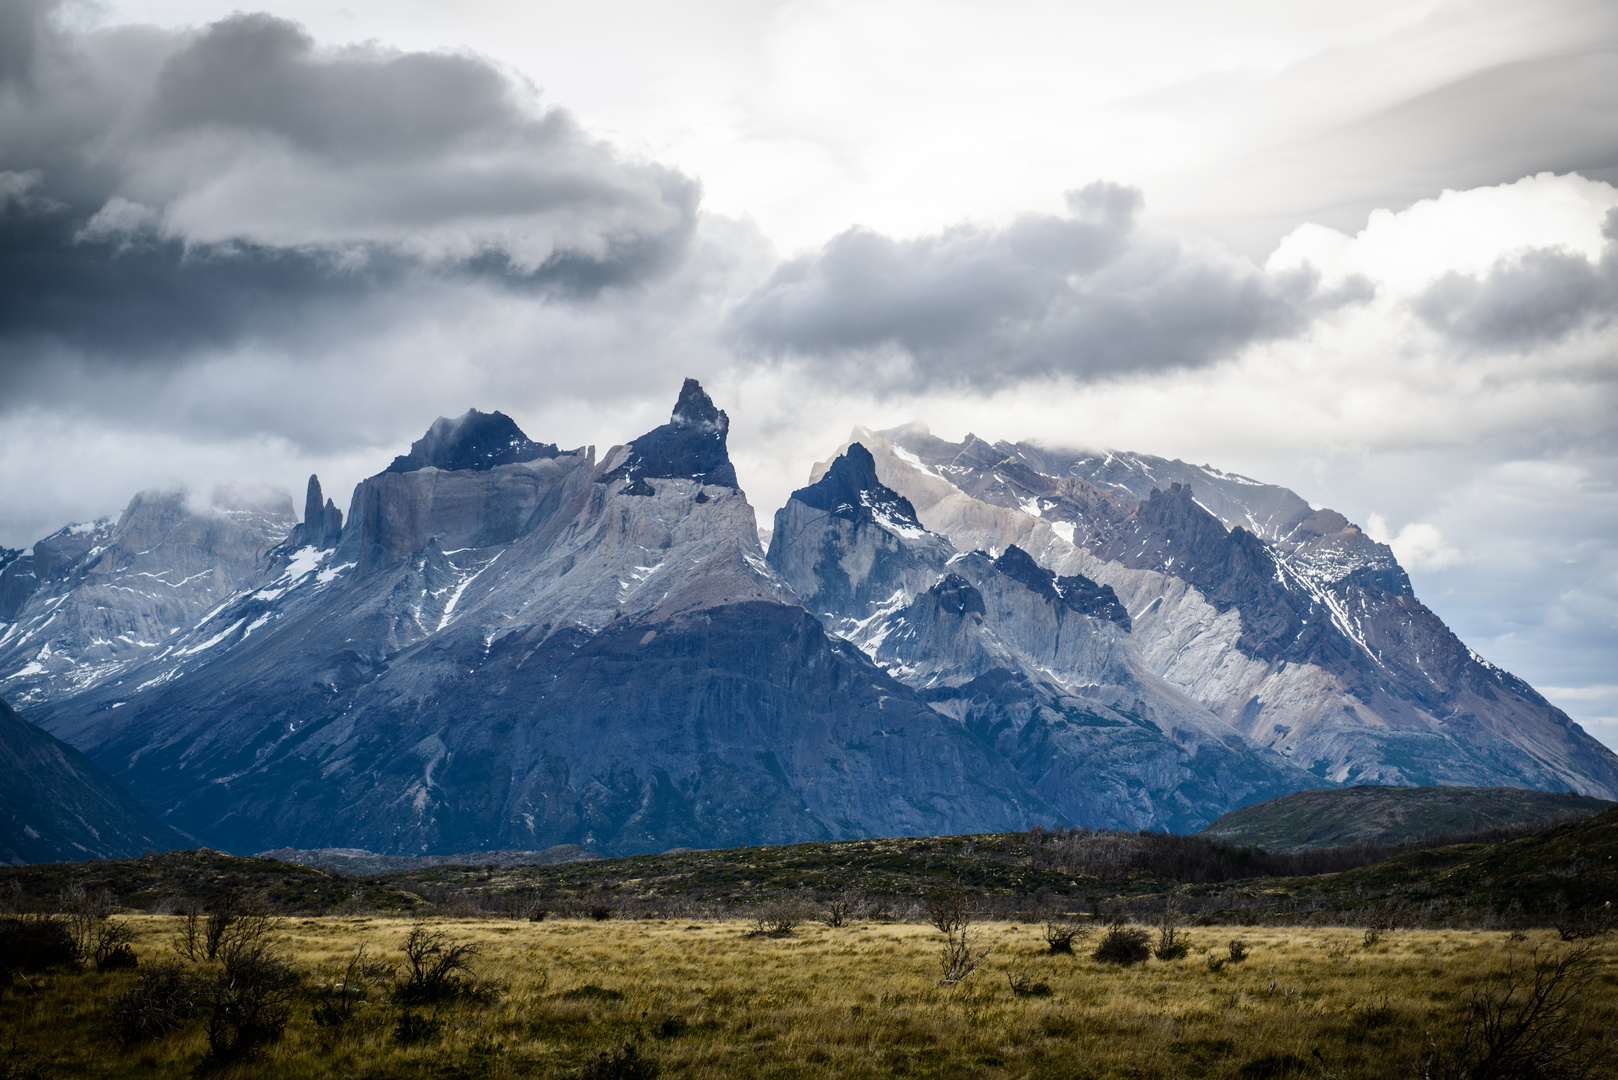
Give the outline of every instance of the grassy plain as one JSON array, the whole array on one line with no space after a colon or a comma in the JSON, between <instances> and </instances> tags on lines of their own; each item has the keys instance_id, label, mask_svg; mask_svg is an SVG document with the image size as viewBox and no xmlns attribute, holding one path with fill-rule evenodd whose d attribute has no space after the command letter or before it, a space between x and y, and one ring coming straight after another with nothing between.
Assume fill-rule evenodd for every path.
<instances>
[{"instance_id":1,"label":"grassy plain","mask_svg":"<svg viewBox=\"0 0 1618 1080\"><path fill-rule=\"evenodd\" d=\"M400 1013L379 980L351 1024L340 1031L314 1023L309 989L296 1004L285 1037L252 1060L216 1075L283 1077L645 1077L647 1061L664 1077L757 1077L1413 1077L1431 1050L1457 1032L1470 993L1533 952L1564 949L1553 931L1402 930L1367 946L1362 928L1192 927L1190 956L1120 968L1090 959L1091 939L1073 955L1049 955L1039 924L989 922L972 927L988 956L961 986L940 984L939 932L917 924L863 922L835 929L808 922L786 937L754 936L743 921L436 919L429 924L452 939L478 942L477 974L503 988L493 1003L416 1006L416 1012L443 1025L434 1037L406 1046L396 1037ZM0 1000L0 1076L145 1077L188 1075L203 1057L207 1044L197 1025L164 1040L120 1050L109 1034L108 999L134 982L137 972L46 972L17 983ZM385 916L284 918L276 931L283 952L307 974L307 986L336 981L356 949L395 964L413 921ZM1609 946L1580 1005L1597 1030L1618 1031L1618 965ZM178 916L127 916L143 966L172 957ZM1238 935L1252 950L1246 959L1212 971L1206 954L1222 957ZM1008 983L1015 974L1049 986L1049 996L1017 996Z\"/></svg>"}]
</instances>

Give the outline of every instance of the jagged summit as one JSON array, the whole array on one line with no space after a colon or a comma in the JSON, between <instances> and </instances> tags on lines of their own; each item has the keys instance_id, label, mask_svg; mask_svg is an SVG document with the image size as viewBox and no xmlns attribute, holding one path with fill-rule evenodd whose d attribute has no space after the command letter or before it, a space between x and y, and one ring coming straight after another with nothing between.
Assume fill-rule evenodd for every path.
<instances>
[{"instance_id":1,"label":"jagged summit","mask_svg":"<svg viewBox=\"0 0 1618 1080\"><path fill-rule=\"evenodd\" d=\"M434 421L423 438L413 443L409 453L395 458L385 471L391 473L405 473L430 467L445 471L485 470L498 466L556 457L561 453L557 445L531 441L512 419L501 412L483 413L476 409L471 409L460 417L453 419L441 417Z\"/></svg>"},{"instance_id":2,"label":"jagged summit","mask_svg":"<svg viewBox=\"0 0 1618 1080\"><path fill-rule=\"evenodd\" d=\"M818 482L793 493L792 498L805 505L851 521L875 520L891 529L922 530L921 525L909 500L881 483L876 474L874 458L864 446L857 442L850 445L846 452L835 460Z\"/></svg>"},{"instance_id":3,"label":"jagged summit","mask_svg":"<svg viewBox=\"0 0 1618 1080\"><path fill-rule=\"evenodd\" d=\"M689 479L705 484L735 488L740 487L727 450L728 414L716 407L696 379L686 378L669 422L634 440L624 461L600 479L606 484L621 477L630 480L624 492L633 495L650 495L654 490L644 482L648 479Z\"/></svg>"},{"instance_id":4,"label":"jagged summit","mask_svg":"<svg viewBox=\"0 0 1618 1080\"><path fill-rule=\"evenodd\" d=\"M1013 543L992 564L997 572L1022 584L1049 603L1059 603L1076 612L1115 623L1127 631L1132 628L1130 616L1109 585L1101 585L1081 574L1061 576L1041 566L1023 549Z\"/></svg>"},{"instance_id":5,"label":"jagged summit","mask_svg":"<svg viewBox=\"0 0 1618 1080\"><path fill-rule=\"evenodd\" d=\"M292 551L312 546L318 550L328 550L335 547L341 535L343 515L332 500L324 498L318 475L312 474L308 481L303 521L295 527L286 544Z\"/></svg>"}]
</instances>

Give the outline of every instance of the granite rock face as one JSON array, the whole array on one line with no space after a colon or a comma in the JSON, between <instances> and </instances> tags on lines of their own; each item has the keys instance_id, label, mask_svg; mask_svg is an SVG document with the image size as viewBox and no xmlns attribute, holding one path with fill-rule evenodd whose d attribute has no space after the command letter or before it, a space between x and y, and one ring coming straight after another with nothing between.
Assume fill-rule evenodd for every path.
<instances>
[{"instance_id":1,"label":"granite rock face","mask_svg":"<svg viewBox=\"0 0 1618 1080\"><path fill-rule=\"evenodd\" d=\"M1333 510L1313 508L1291 491L1204 466L1132 454L1069 453L1020 444L938 440L917 427L877 433L858 428L851 438L871 451L882 480L910 501L920 521L962 550L1020 548L1058 575L1078 574L1110 587L1130 615L1133 642L1151 671L1246 736L1325 780L1338 783L1477 785L1573 791L1605 798L1618 795L1618 758L1522 681L1473 654L1415 595L1392 553Z\"/></svg>"},{"instance_id":2,"label":"granite rock face","mask_svg":"<svg viewBox=\"0 0 1618 1080\"><path fill-rule=\"evenodd\" d=\"M38 719L211 844L237 851L354 846L397 855L580 845L611 853L842 837L1013 829L1062 817L1001 754L821 626L762 557L753 511L735 484L725 445L727 420L695 383L687 383L670 423L598 460L591 448L476 468L387 470L360 483L335 548L279 546L258 572L138 670L45 703Z\"/></svg>"},{"instance_id":3,"label":"granite rock face","mask_svg":"<svg viewBox=\"0 0 1618 1080\"><path fill-rule=\"evenodd\" d=\"M1186 830L1200 827L1235 806L1322 783L1274 753L1250 742L1206 709L1153 674L1132 642L1130 616L1111 589L1079 574L1058 576L1013 544L994 557L982 551L959 552L946 538L923 528L909 500L878 480L873 455L857 442L777 512L768 558L830 630L856 644L894 677L916 688L939 711L955 717L1009 760L1069 820L1086 824Z\"/></svg>"},{"instance_id":4,"label":"granite rock face","mask_svg":"<svg viewBox=\"0 0 1618 1080\"><path fill-rule=\"evenodd\" d=\"M149 851L164 851L197 846L195 840L173 828L123 790L84 755L21 718L4 700L0 700L0 862L9 864L137 857Z\"/></svg>"},{"instance_id":5,"label":"granite rock face","mask_svg":"<svg viewBox=\"0 0 1618 1080\"><path fill-rule=\"evenodd\" d=\"M34 544L32 553L12 560L0 573L0 690L27 709L72 696L94 686L121 686L133 692L141 680L127 677L157 656L173 657L216 609L261 572L266 555L286 538L296 521L290 504L239 505L225 499L196 507L184 494L144 492L134 497L117 521L105 520L69 526Z\"/></svg>"},{"instance_id":6,"label":"granite rock face","mask_svg":"<svg viewBox=\"0 0 1618 1080\"><path fill-rule=\"evenodd\" d=\"M950 445L918 431L863 433L775 515L768 554L727 452L729 418L688 379L667 424L605 454L535 442L499 412L438 420L409 453L356 486L345 517L311 477L301 523L287 506L198 505L178 495L138 495L119 519L72 526L0 561L0 690L178 828L229 851L357 847L392 856L583 846L609 854L828 838L1020 829L1036 822L1193 829L1244 803L1344 781L1517 785L1609 795L1618 784L1614 757L1518 680L1475 659L1416 598L1391 553L1337 515L1245 478L1134 455L1080 455L974 440Z\"/></svg>"}]
</instances>

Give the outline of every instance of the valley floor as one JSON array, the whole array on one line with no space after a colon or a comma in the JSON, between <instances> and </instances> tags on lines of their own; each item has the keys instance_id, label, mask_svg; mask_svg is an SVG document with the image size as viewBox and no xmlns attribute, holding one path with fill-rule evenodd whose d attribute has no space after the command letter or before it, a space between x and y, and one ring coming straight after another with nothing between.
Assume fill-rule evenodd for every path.
<instances>
[{"instance_id":1,"label":"valley floor","mask_svg":"<svg viewBox=\"0 0 1618 1080\"><path fill-rule=\"evenodd\" d=\"M836 929L806 922L788 936L755 936L739 921L436 919L427 928L481 946L474 970L501 990L491 1003L401 1006L390 1001L380 972L349 1024L316 1024L313 1004L362 944L369 958L400 964L411 920L359 916L284 919L277 929L281 949L306 975L284 1037L250 1061L216 1074L278 1077L673 1077L1413 1077L1438 1053L1435 1076L1454 1050L1475 994L1497 991L1512 972L1532 978L1531 962L1574 949L1549 931L1400 930L1368 945L1364 929L1192 927L1187 957L1118 967L1093 961L1094 936L1072 955L1050 955L1040 924L982 923L971 928L986 954L978 971L959 986L940 984L940 933L926 925L862 922ZM110 1004L140 972L52 971L20 979L0 997L0 1076L151 1077L191 1075L208 1047L200 1020L168 1038L121 1050L111 1035ZM1565 1020L1601 1038L1618 1031L1618 952L1610 938L1563 987L1580 989ZM180 917L130 916L142 967L171 959ZM1250 955L1214 970L1234 937L1244 938ZM1014 995L1009 980L1019 975L1033 995Z\"/></svg>"}]
</instances>

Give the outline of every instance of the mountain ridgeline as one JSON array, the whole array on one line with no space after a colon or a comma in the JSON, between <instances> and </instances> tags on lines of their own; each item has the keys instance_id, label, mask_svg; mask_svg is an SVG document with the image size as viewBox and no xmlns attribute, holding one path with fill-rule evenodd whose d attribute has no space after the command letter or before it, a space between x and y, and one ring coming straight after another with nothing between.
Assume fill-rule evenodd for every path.
<instances>
[{"instance_id":1,"label":"mountain ridgeline","mask_svg":"<svg viewBox=\"0 0 1618 1080\"><path fill-rule=\"evenodd\" d=\"M180 495L138 495L118 520L69 527L0 562L0 688L43 729L77 748L171 824L223 850L362 848L394 857L583 846L607 854L868 837L1006 832L1041 823L1195 831L1237 807L1347 780L1502 784L1613 795L1618 761L1520 681L1474 659L1413 596L1390 551L1288 492L1152 459L1083 456L863 430L777 513L767 554L727 451L729 417L688 379L666 424L604 454L534 441L500 412L437 420L411 450L356 487L345 516L311 477L301 521L285 506L193 505Z\"/></svg>"}]
</instances>

